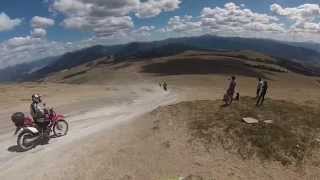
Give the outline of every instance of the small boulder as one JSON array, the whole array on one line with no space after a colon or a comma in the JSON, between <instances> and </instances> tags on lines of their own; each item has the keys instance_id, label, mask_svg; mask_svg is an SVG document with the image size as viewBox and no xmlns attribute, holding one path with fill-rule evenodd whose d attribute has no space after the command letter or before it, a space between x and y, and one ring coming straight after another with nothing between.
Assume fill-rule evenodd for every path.
<instances>
[{"instance_id":1,"label":"small boulder","mask_svg":"<svg viewBox=\"0 0 320 180\"><path fill-rule=\"evenodd\" d=\"M267 124L272 124L273 122L273 120L264 120L266 121L262 121Z\"/></svg>"},{"instance_id":2,"label":"small boulder","mask_svg":"<svg viewBox=\"0 0 320 180\"><path fill-rule=\"evenodd\" d=\"M246 118L242 118L243 121L248 124L254 124L259 123L259 120L258 120L254 118L248 117L244 117Z\"/></svg>"}]
</instances>

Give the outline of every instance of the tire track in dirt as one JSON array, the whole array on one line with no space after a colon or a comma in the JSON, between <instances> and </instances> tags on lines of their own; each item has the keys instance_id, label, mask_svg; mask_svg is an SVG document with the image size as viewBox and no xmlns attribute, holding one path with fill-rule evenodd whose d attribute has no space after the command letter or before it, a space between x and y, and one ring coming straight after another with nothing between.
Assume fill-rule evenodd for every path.
<instances>
[{"instance_id":1,"label":"tire track in dirt","mask_svg":"<svg viewBox=\"0 0 320 180\"><path fill-rule=\"evenodd\" d=\"M7 179L24 179L33 173L46 172L46 164L54 163L59 157L60 150L63 151L63 147L71 143L81 143L81 139L102 131L105 131L111 128L114 128L118 125L125 123L162 105L167 105L176 101L176 98L174 94L169 92L165 92L159 89L154 88L151 93L143 94L131 102L118 104L101 108L81 114L68 117L68 119L70 126L70 130L68 135L64 137L50 140L50 145L38 146L30 151L21 153L8 151L8 147L14 145L16 137L9 134L2 135L9 139L0 143L0 179L4 180ZM32 166L36 163L37 167ZM41 163L43 166L37 166Z\"/></svg>"}]
</instances>

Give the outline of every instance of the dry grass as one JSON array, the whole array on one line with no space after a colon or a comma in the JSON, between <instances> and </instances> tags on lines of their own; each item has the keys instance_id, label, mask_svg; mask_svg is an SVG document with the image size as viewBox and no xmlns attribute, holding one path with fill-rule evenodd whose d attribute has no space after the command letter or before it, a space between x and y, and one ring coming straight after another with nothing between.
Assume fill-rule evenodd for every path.
<instances>
[{"instance_id":1,"label":"dry grass","mask_svg":"<svg viewBox=\"0 0 320 180\"><path fill-rule=\"evenodd\" d=\"M170 113L178 119L183 119L184 123L187 122L187 126L191 135L191 142L195 141L200 142L206 147L209 152L211 148L216 148L216 146L222 146L226 151L237 154L244 159L258 158L263 161L278 161L285 165L304 165L307 161L316 166L320 166L320 158L316 158L314 153L318 152L320 146L319 137L320 123L319 119L320 115L320 111L306 106L301 106L290 102L267 99L264 106L257 108L255 105L255 99L248 97L243 97L240 102L237 102L228 107L221 107L222 101L210 101L206 100L200 101L184 102L173 106L169 106L167 113ZM251 117L259 119L261 122L257 124L247 124L242 121L242 117ZM273 124L267 124L263 122L265 120L273 120Z\"/></svg>"},{"instance_id":2,"label":"dry grass","mask_svg":"<svg viewBox=\"0 0 320 180\"><path fill-rule=\"evenodd\" d=\"M87 70L85 70L77 72L64 76L63 79L68 79L79 75L83 75L83 74L87 73Z\"/></svg>"}]
</instances>

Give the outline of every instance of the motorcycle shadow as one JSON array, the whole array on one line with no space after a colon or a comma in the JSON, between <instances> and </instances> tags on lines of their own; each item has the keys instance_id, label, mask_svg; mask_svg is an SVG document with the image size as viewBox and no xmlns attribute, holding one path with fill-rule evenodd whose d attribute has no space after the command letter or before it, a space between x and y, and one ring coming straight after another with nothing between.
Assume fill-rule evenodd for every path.
<instances>
[{"instance_id":1,"label":"motorcycle shadow","mask_svg":"<svg viewBox=\"0 0 320 180\"><path fill-rule=\"evenodd\" d=\"M41 146L49 144L49 141L50 139L58 138L57 136L53 135L51 135L49 140L48 139L39 139L36 145L32 149L36 148L37 146L41 145ZM9 147L6 149L10 152L14 152L17 153L17 152L19 153L28 151L29 150L24 150L17 145L13 145Z\"/></svg>"},{"instance_id":2,"label":"motorcycle shadow","mask_svg":"<svg viewBox=\"0 0 320 180\"><path fill-rule=\"evenodd\" d=\"M6 149L10 152L24 152L18 145L14 145L7 148L9 149Z\"/></svg>"}]
</instances>

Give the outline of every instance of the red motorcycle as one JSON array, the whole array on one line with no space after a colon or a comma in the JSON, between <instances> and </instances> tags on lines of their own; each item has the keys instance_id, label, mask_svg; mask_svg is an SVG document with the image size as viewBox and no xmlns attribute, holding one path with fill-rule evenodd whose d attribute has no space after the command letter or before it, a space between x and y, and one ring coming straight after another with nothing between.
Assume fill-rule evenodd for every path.
<instances>
[{"instance_id":1,"label":"red motorcycle","mask_svg":"<svg viewBox=\"0 0 320 180\"><path fill-rule=\"evenodd\" d=\"M34 148L45 135L45 133L47 133L47 137L49 137L49 139L52 133L55 137L59 137L64 136L67 134L69 125L67 121L65 120L63 115L57 114L56 113L53 109L51 109L46 113L45 117L48 121L48 126L47 124L46 132L33 121L33 119L24 115L25 114L20 112L13 114L11 118L14 123L16 127L15 135L16 134L18 134L17 143L18 147L23 151L26 151L31 149Z\"/></svg>"}]
</instances>

